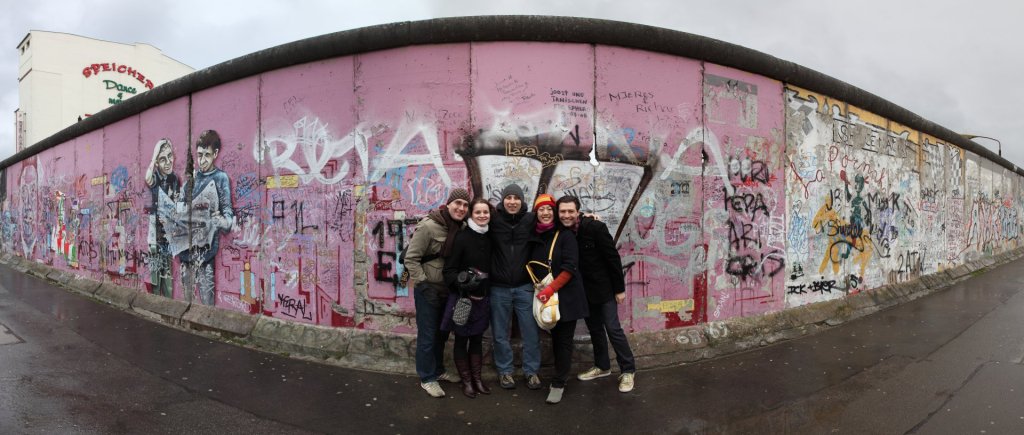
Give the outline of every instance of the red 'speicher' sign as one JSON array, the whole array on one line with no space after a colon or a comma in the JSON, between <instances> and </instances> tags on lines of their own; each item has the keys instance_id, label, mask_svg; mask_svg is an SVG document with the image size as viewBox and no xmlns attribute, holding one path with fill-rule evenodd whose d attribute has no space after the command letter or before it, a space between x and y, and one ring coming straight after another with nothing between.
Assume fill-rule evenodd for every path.
<instances>
[{"instance_id":1,"label":"red 'speicher' sign","mask_svg":"<svg viewBox=\"0 0 1024 435\"><path fill-rule=\"evenodd\" d=\"M144 74L129 66L125 65L119 65L116 63L95 63L85 67L82 71L83 76L88 78L101 72L114 72L128 75L135 78L148 89L152 89L154 85L152 81L146 78Z\"/></svg>"}]
</instances>

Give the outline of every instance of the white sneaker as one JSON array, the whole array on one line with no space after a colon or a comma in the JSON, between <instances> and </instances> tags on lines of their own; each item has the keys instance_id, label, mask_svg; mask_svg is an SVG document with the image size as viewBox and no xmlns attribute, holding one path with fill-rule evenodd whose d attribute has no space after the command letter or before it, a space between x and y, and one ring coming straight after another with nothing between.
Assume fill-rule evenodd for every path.
<instances>
[{"instance_id":1,"label":"white sneaker","mask_svg":"<svg viewBox=\"0 0 1024 435\"><path fill-rule=\"evenodd\" d=\"M551 404L556 404L560 402L562 398L564 392L564 388L550 387L549 394L546 399L546 403Z\"/></svg>"},{"instance_id":2,"label":"white sneaker","mask_svg":"<svg viewBox=\"0 0 1024 435\"><path fill-rule=\"evenodd\" d=\"M582 381L586 381L608 376L611 374L611 370L602 370L595 366L577 375L578 380Z\"/></svg>"},{"instance_id":3,"label":"white sneaker","mask_svg":"<svg viewBox=\"0 0 1024 435\"><path fill-rule=\"evenodd\" d=\"M624 373L619 376L619 391L623 393L627 393L633 390L635 386L635 373Z\"/></svg>"},{"instance_id":4,"label":"white sneaker","mask_svg":"<svg viewBox=\"0 0 1024 435\"><path fill-rule=\"evenodd\" d=\"M421 383L421 387L431 396L437 398L442 398L446 395L444 391L441 387L438 382L434 381L430 382Z\"/></svg>"}]
</instances>

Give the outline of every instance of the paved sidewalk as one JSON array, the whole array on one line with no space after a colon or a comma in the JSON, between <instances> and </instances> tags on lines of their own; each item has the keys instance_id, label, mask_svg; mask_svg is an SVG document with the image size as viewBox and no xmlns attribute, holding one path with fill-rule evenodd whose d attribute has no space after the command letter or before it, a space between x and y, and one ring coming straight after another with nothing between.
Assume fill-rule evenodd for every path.
<instances>
[{"instance_id":1,"label":"paved sidewalk","mask_svg":"<svg viewBox=\"0 0 1024 435\"><path fill-rule=\"evenodd\" d=\"M470 400L453 385L447 383L448 398L434 400L421 391L415 378L342 369L254 351L211 340L147 321L0 265L0 433L355 433L494 433L688 433L1024 433L1024 329L1023 260L1017 260L917 300L802 339L782 343L733 356L676 367L639 372L634 393L617 393L615 376L588 382L570 381L561 405L545 405L546 391L502 390L493 384L494 394Z\"/></svg>"}]
</instances>

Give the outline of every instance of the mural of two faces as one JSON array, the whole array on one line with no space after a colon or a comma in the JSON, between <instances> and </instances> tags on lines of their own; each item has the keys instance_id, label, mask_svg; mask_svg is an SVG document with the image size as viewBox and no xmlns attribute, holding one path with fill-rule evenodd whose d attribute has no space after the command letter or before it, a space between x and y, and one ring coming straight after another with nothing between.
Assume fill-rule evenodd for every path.
<instances>
[{"instance_id":1,"label":"mural of two faces","mask_svg":"<svg viewBox=\"0 0 1024 435\"><path fill-rule=\"evenodd\" d=\"M627 331L655 331L777 311L907 280L1017 247L1020 221L1019 177L964 150L837 100L761 76L695 60L618 47L554 43L492 42L418 46L331 59L272 71L194 93L84 135L7 168L2 214L3 250L63 269L172 298L299 322L405 333L414 331L413 304L397 258L422 216L441 205L451 189L462 186L495 202L505 185L519 183L530 200L538 193L573 194L609 225L624 261L628 298L619 311Z\"/></svg>"}]
</instances>

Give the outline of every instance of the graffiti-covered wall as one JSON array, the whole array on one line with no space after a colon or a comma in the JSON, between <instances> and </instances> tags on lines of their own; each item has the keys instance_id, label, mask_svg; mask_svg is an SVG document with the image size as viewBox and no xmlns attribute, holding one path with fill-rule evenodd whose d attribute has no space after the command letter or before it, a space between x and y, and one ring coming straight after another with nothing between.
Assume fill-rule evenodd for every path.
<instances>
[{"instance_id":1,"label":"graffiti-covered wall","mask_svg":"<svg viewBox=\"0 0 1024 435\"><path fill-rule=\"evenodd\" d=\"M302 323L403 333L414 331L414 306L398 257L422 216L442 205L450 190L461 186L495 202L505 185L519 183L529 199L539 193L580 196L585 210L599 215L613 233L625 270L627 298L619 313L627 331L648 332L765 314L906 281L1017 247L1020 222L1020 176L972 152L835 98L776 79L706 61L640 49L589 43L498 41L411 45L312 61L266 71L190 92L108 123L6 167L3 176L3 250L64 270L179 300Z\"/></svg>"},{"instance_id":2,"label":"graffiti-covered wall","mask_svg":"<svg viewBox=\"0 0 1024 435\"><path fill-rule=\"evenodd\" d=\"M1019 197L1020 176L958 147L840 101L796 87L786 87L785 96L787 123L787 257L788 263L787 298L789 306L841 297L849 293L905 281L1018 247L1021 201Z\"/></svg>"}]
</instances>

